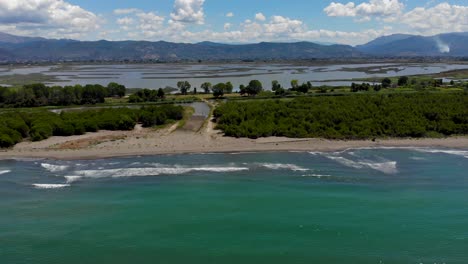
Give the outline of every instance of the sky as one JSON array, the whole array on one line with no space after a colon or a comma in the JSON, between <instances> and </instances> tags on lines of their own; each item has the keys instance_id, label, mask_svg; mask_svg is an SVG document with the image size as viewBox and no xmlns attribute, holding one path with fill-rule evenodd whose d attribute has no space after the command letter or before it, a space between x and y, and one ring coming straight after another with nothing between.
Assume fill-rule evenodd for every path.
<instances>
[{"instance_id":1,"label":"sky","mask_svg":"<svg viewBox=\"0 0 468 264\"><path fill-rule=\"evenodd\" d=\"M163 41L194 43L204 41L227 43L254 43L263 41L282 42L307 41L355 45L364 43L381 36L399 33L425 35L432 35L451 32L468 32L468 0L360 0L356 1L340 0L331 1L321 0L92 0L0 0L0 32L25 36L36 36L50 38L65 38L81 40L134 40Z\"/></svg>"}]
</instances>

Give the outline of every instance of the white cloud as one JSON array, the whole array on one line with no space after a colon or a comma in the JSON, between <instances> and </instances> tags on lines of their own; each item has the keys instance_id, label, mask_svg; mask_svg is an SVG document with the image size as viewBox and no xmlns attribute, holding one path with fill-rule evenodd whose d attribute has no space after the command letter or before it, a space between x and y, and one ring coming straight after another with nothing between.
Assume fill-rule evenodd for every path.
<instances>
[{"instance_id":1,"label":"white cloud","mask_svg":"<svg viewBox=\"0 0 468 264\"><path fill-rule=\"evenodd\" d=\"M27 35L31 34L40 35L48 37L79 37L90 31L94 31L99 28L101 20L97 15L80 7L61 0L0 0L0 22L5 28L6 24L12 30L8 33L23 33Z\"/></svg>"},{"instance_id":2,"label":"white cloud","mask_svg":"<svg viewBox=\"0 0 468 264\"><path fill-rule=\"evenodd\" d=\"M364 16L382 16L384 17L400 15L404 8L404 4L397 0L370 0L369 2L365 2L357 5L353 2L349 2L346 4L344 4L333 2L328 6L324 9L325 13L329 16L336 17L342 17L349 16L347 17Z\"/></svg>"},{"instance_id":3,"label":"white cloud","mask_svg":"<svg viewBox=\"0 0 468 264\"><path fill-rule=\"evenodd\" d=\"M144 13L143 12L136 14L139 19L139 23L140 23L138 27L142 32L144 35L149 36L154 36L159 34L163 27L163 25L165 18L161 16L159 16L152 12Z\"/></svg>"},{"instance_id":4,"label":"white cloud","mask_svg":"<svg viewBox=\"0 0 468 264\"><path fill-rule=\"evenodd\" d=\"M204 14L203 5L205 0L175 0L173 10L170 16L173 21L178 22L187 23L204 24Z\"/></svg>"},{"instance_id":5,"label":"white cloud","mask_svg":"<svg viewBox=\"0 0 468 264\"><path fill-rule=\"evenodd\" d=\"M445 32L459 32L468 31L468 6L451 5L447 3L442 3L431 8L418 7L401 16L400 22L405 24L417 32L423 34L428 35L437 34Z\"/></svg>"},{"instance_id":6,"label":"white cloud","mask_svg":"<svg viewBox=\"0 0 468 264\"><path fill-rule=\"evenodd\" d=\"M134 23L134 19L133 19L129 17L125 17L123 18L117 19L117 24L121 25L125 25L126 26L130 25Z\"/></svg>"},{"instance_id":7,"label":"white cloud","mask_svg":"<svg viewBox=\"0 0 468 264\"><path fill-rule=\"evenodd\" d=\"M224 25L224 29L225 31L229 30L232 26L232 24L230 23L225 23Z\"/></svg>"},{"instance_id":8,"label":"white cloud","mask_svg":"<svg viewBox=\"0 0 468 264\"><path fill-rule=\"evenodd\" d=\"M303 22L299 20L296 20L285 17L279 16L273 16L269 23L264 24L265 33L273 35L287 34L292 33L302 32L304 30L303 26Z\"/></svg>"},{"instance_id":9,"label":"white cloud","mask_svg":"<svg viewBox=\"0 0 468 264\"><path fill-rule=\"evenodd\" d=\"M255 19L259 21L265 21L266 19L266 18L262 13L258 13L255 15Z\"/></svg>"},{"instance_id":10,"label":"white cloud","mask_svg":"<svg viewBox=\"0 0 468 264\"><path fill-rule=\"evenodd\" d=\"M226 17L234 17L234 13L232 12L230 12L226 14Z\"/></svg>"},{"instance_id":11,"label":"white cloud","mask_svg":"<svg viewBox=\"0 0 468 264\"><path fill-rule=\"evenodd\" d=\"M115 9L113 12L114 14L119 15L124 15L140 12L140 10L135 8L129 8L127 9Z\"/></svg>"}]
</instances>

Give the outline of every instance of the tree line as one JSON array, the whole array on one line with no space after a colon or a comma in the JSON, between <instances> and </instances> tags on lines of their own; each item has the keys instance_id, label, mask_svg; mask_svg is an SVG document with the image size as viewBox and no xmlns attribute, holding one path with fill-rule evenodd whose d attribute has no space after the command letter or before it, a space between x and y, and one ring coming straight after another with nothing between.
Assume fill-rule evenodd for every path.
<instances>
[{"instance_id":1,"label":"tree line","mask_svg":"<svg viewBox=\"0 0 468 264\"><path fill-rule=\"evenodd\" d=\"M428 137L447 136L457 134L468 134L468 93L444 94L416 93L414 94L398 94L376 95L366 94L329 97L316 97L298 98L288 101L276 99L244 102L230 101L221 105L215 109L214 114L219 129L223 130L226 136L255 138L273 136L281 136L297 138L305 138L312 137L336 139L366 139L378 137Z\"/></svg>"},{"instance_id":2,"label":"tree line","mask_svg":"<svg viewBox=\"0 0 468 264\"><path fill-rule=\"evenodd\" d=\"M80 105L102 103L104 102L106 97L121 97L125 96L126 88L125 86L113 82L105 86L97 84L93 85L89 84L84 86L79 85L69 86L47 86L43 84L29 84L18 88L6 87L0 87L0 107L27 107L50 106L57 106Z\"/></svg>"},{"instance_id":3,"label":"tree line","mask_svg":"<svg viewBox=\"0 0 468 264\"><path fill-rule=\"evenodd\" d=\"M183 117L183 106L165 105L163 106L152 106L139 109L119 108L63 112L59 114L44 110L36 111L9 113L0 114L0 148L5 148L10 147L20 142L25 138L29 138L33 141L38 141L46 139L52 136L64 136L79 135L89 132L95 132L99 130L132 130L137 123L142 123L144 127L148 127L165 124L171 120L181 120Z\"/></svg>"}]
</instances>

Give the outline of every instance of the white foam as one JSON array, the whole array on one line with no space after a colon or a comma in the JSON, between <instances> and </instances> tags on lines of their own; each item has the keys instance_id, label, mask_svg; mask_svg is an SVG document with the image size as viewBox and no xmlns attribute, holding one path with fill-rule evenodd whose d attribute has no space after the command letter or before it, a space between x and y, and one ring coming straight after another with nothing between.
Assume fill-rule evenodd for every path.
<instances>
[{"instance_id":1,"label":"white foam","mask_svg":"<svg viewBox=\"0 0 468 264\"><path fill-rule=\"evenodd\" d=\"M320 155L324 153L322 152L309 152L309 154L314 155Z\"/></svg>"},{"instance_id":2,"label":"white foam","mask_svg":"<svg viewBox=\"0 0 468 264\"><path fill-rule=\"evenodd\" d=\"M310 170L296 165L294 164L290 164L272 163L260 163L259 165L266 168L274 170L284 170L303 171L307 171Z\"/></svg>"},{"instance_id":3,"label":"white foam","mask_svg":"<svg viewBox=\"0 0 468 264\"><path fill-rule=\"evenodd\" d=\"M119 169L97 170L85 170L77 171L74 173L82 177L91 178L119 177L147 176L168 175L177 175L184 174L195 171L198 172L215 172L219 173L228 172L232 172L249 170L249 168L243 167L171 167L151 168L148 167L144 168L125 168Z\"/></svg>"},{"instance_id":4,"label":"white foam","mask_svg":"<svg viewBox=\"0 0 468 264\"><path fill-rule=\"evenodd\" d=\"M453 150L435 149L417 148L416 151L428 153L442 153L452 155L463 156L464 158L468 158L468 151L462 150Z\"/></svg>"},{"instance_id":5,"label":"white foam","mask_svg":"<svg viewBox=\"0 0 468 264\"><path fill-rule=\"evenodd\" d=\"M63 165L56 165L45 163L41 163L41 166L47 170L51 172L60 172L65 170L69 168L69 166Z\"/></svg>"},{"instance_id":6,"label":"white foam","mask_svg":"<svg viewBox=\"0 0 468 264\"><path fill-rule=\"evenodd\" d=\"M302 175L302 177L315 177L319 178L326 177L331 177L331 175L327 175L323 174L324 175L320 174L305 174L307 175Z\"/></svg>"},{"instance_id":7,"label":"white foam","mask_svg":"<svg viewBox=\"0 0 468 264\"><path fill-rule=\"evenodd\" d=\"M330 159L334 160L346 166L358 169L367 168L373 169L379 171L380 171L386 174L395 174L398 172L397 167L397 162L395 161L377 162L367 161L353 161L340 156L335 156L327 155L326 157Z\"/></svg>"},{"instance_id":8,"label":"white foam","mask_svg":"<svg viewBox=\"0 0 468 264\"><path fill-rule=\"evenodd\" d=\"M327 155L326 157L346 166L355 168L359 169L363 168L363 165L357 162L347 159L343 157L337 156L339 157L333 156L331 156Z\"/></svg>"},{"instance_id":9,"label":"white foam","mask_svg":"<svg viewBox=\"0 0 468 264\"><path fill-rule=\"evenodd\" d=\"M40 189L58 189L67 187L71 186L68 184L32 184L35 188Z\"/></svg>"},{"instance_id":10,"label":"white foam","mask_svg":"<svg viewBox=\"0 0 468 264\"><path fill-rule=\"evenodd\" d=\"M0 175L4 174L9 173L12 171L10 170L0 170Z\"/></svg>"},{"instance_id":11,"label":"white foam","mask_svg":"<svg viewBox=\"0 0 468 264\"><path fill-rule=\"evenodd\" d=\"M375 170L380 171L386 174L395 174L398 172L397 167L397 162L395 161L391 161L387 162L380 162L382 163L374 162L360 162L360 164L362 164L365 166Z\"/></svg>"},{"instance_id":12,"label":"white foam","mask_svg":"<svg viewBox=\"0 0 468 264\"><path fill-rule=\"evenodd\" d=\"M81 179L83 177L81 176L64 176L64 177L66 180L67 184L69 184L77 181Z\"/></svg>"},{"instance_id":13,"label":"white foam","mask_svg":"<svg viewBox=\"0 0 468 264\"><path fill-rule=\"evenodd\" d=\"M425 158L421 157L410 157L411 160L420 161L427 160Z\"/></svg>"}]
</instances>

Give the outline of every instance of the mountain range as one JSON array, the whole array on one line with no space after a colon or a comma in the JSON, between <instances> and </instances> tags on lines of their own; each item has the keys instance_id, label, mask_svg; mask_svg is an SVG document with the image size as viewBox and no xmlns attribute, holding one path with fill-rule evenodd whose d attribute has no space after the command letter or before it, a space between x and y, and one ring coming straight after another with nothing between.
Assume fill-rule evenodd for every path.
<instances>
[{"instance_id":1,"label":"mountain range","mask_svg":"<svg viewBox=\"0 0 468 264\"><path fill-rule=\"evenodd\" d=\"M155 42L143 41L81 41L65 39L50 39L35 37L22 37L4 33L0 33L0 62L33 62L82 61L194 61L198 60L209 61L238 60L276 60L354 58L377 57L467 57L468 53L468 33L450 33L427 37L413 35L397 34L378 38L366 44L353 47L348 45L330 44L325 45L309 42L281 43L263 42L255 44L225 44L210 42L202 42L193 44L183 43L174 43L162 41Z\"/></svg>"}]
</instances>

